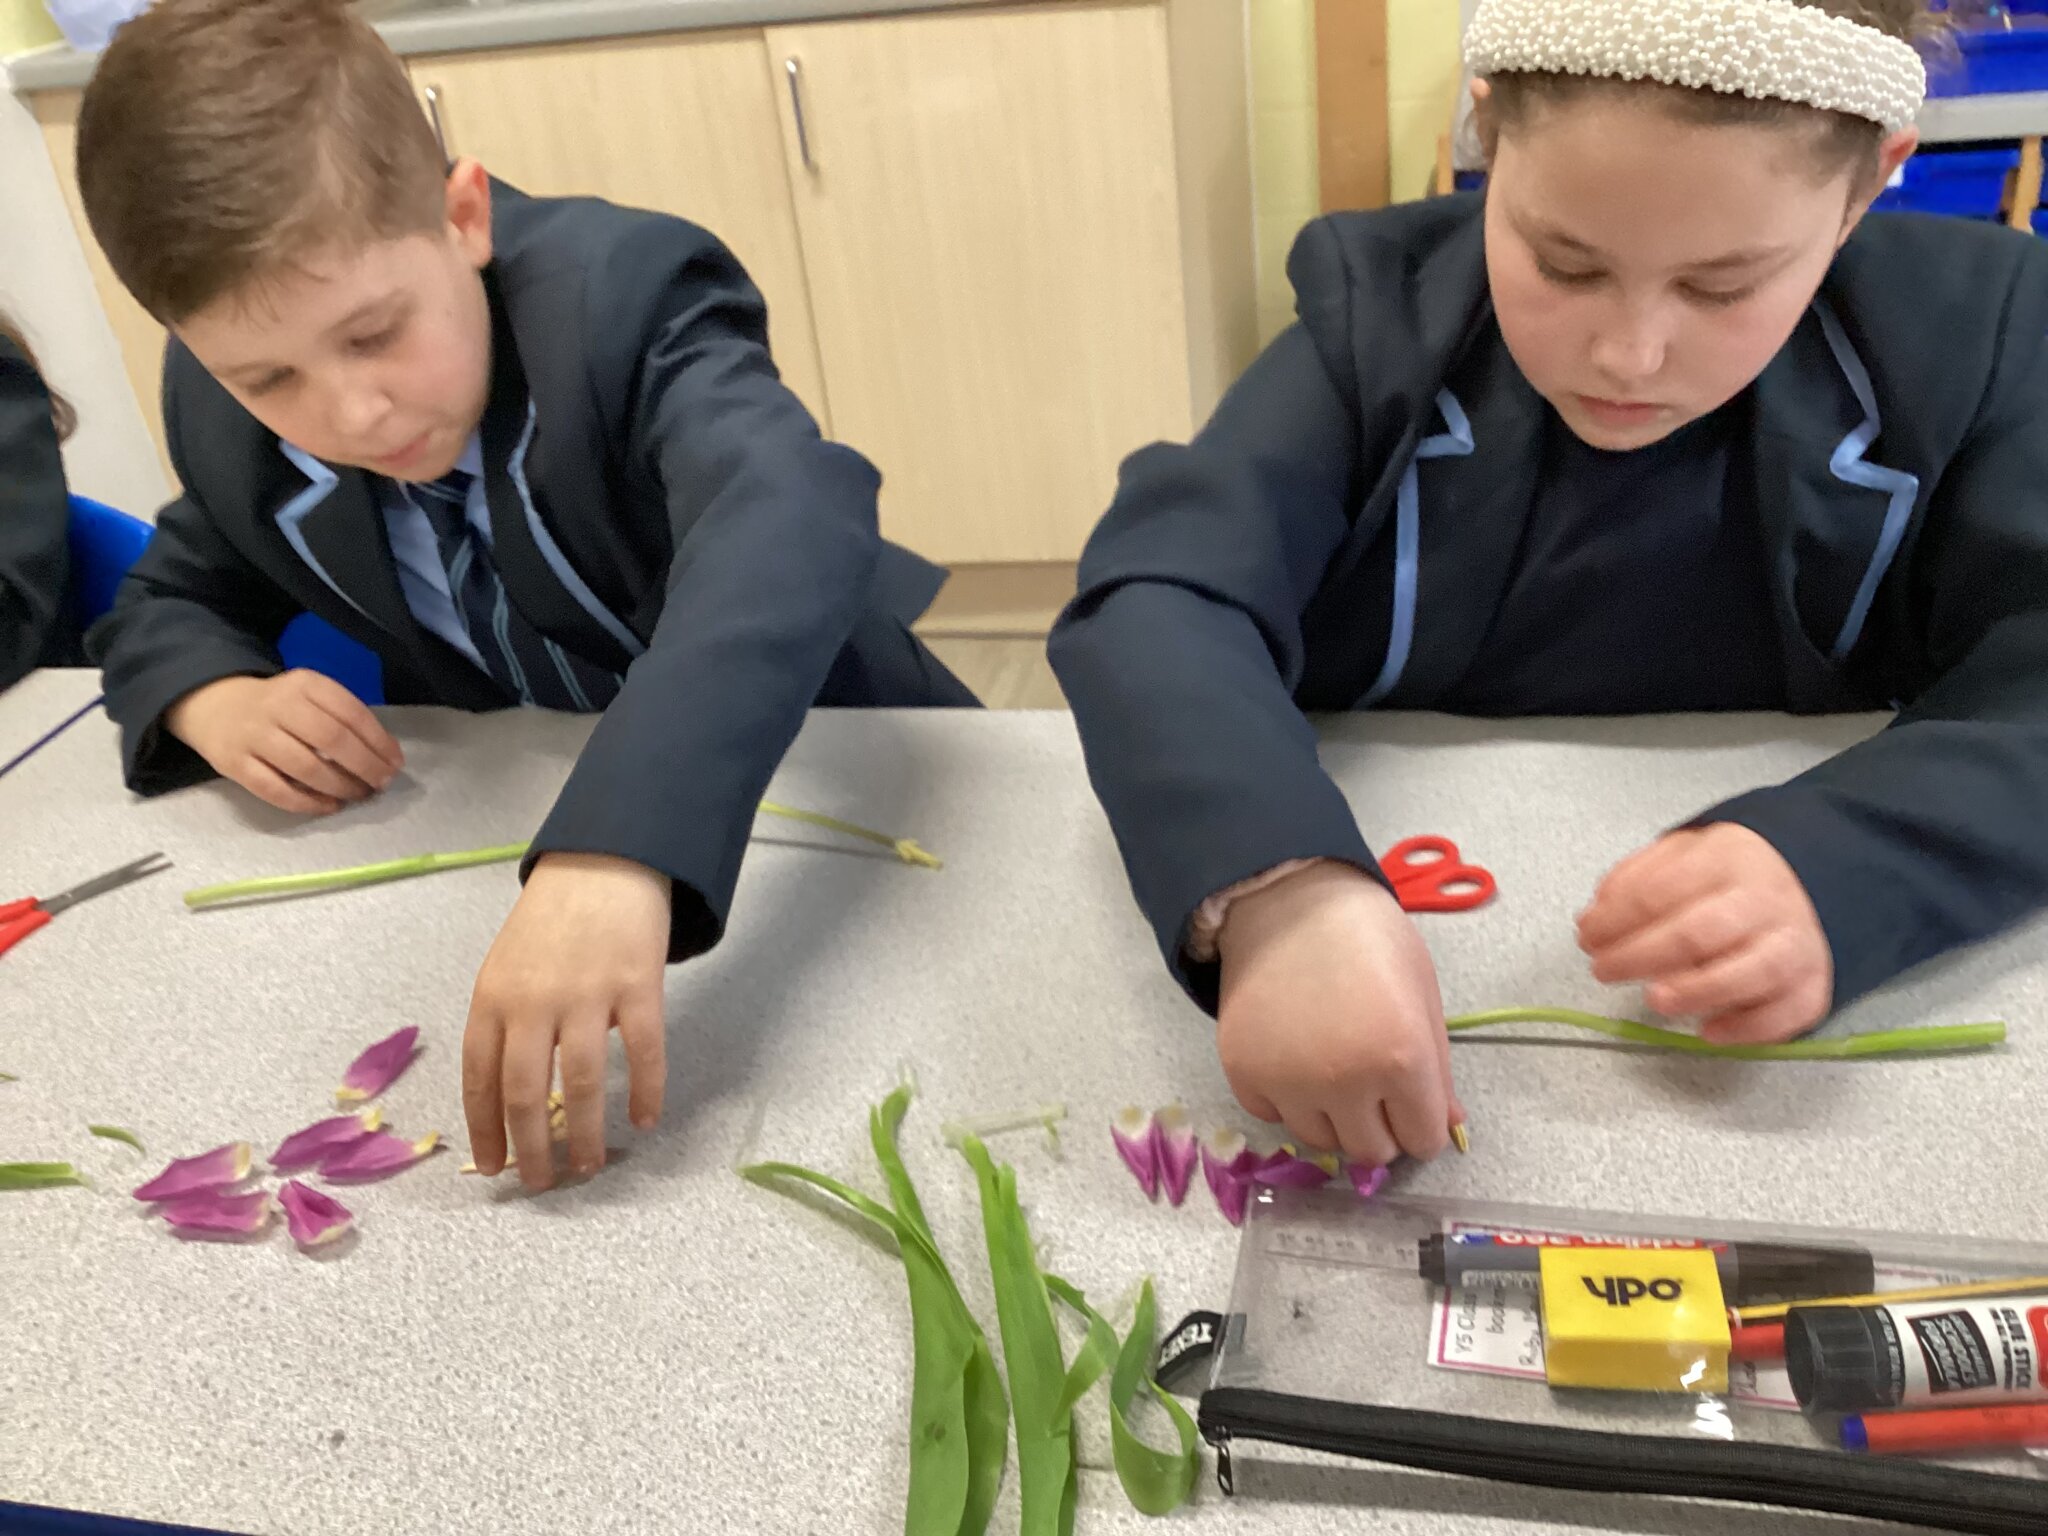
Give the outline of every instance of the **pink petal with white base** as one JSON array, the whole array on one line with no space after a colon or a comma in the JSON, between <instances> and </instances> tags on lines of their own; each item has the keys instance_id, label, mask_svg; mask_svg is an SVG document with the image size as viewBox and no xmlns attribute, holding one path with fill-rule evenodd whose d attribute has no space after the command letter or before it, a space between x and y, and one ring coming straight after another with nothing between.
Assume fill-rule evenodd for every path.
<instances>
[{"instance_id":1,"label":"pink petal with white base","mask_svg":"<svg viewBox=\"0 0 2048 1536\"><path fill-rule=\"evenodd\" d=\"M242 1194L225 1194L217 1192L180 1199L166 1204L160 1213L170 1226L179 1231L212 1234L247 1235L261 1230L271 1219L277 1203L268 1191L258 1190Z\"/></svg>"},{"instance_id":2,"label":"pink petal with white base","mask_svg":"<svg viewBox=\"0 0 2048 1536\"><path fill-rule=\"evenodd\" d=\"M1148 1199L1156 1199L1160 1180L1159 1149L1152 1115L1133 1106L1121 1110L1112 1123L1112 1137L1118 1152L1140 1184Z\"/></svg>"},{"instance_id":3,"label":"pink petal with white base","mask_svg":"<svg viewBox=\"0 0 2048 1536\"><path fill-rule=\"evenodd\" d=\"M1154 1121L1154 1158L1162 1188L1173 1206L1178 1207L1184 1202L1194 1169L1199 1159L1198 1144L1190 1117L1185 1109L1177 1104L1157 1112Z\"/></svg>"},{"instance_id":4,"label":"pink petal with white base","mask_svg":"<svg viewBox=\"0 0 2048 1536\"><path fill-rule=\"evenodd\" d=\"M1251 1186L1251 1172L1258 1158L1242 1134L1232 1130L1223 1130L1212 1134L1201 1143L1200 1156L1206 1181L1221 1211L1233 1225L1242 1226L1245 1217Z\"/></svg>"},{"instance_id":5,"label":"pink petal with white base","mask_svg":"<svg viewBox=\"0 0 2048 1536\"><path fill-rule=\"evenodd\" d=\"M172 1161L157 1177L134 1190L134 1198L147 1203L169 1202L202 1196L226 1190L248 1178L254 1154L248 1142L225 1144L206 1153Z\"/></svg>"},{"instance_id":6,"label":"pink petal with white base","mask_svg":"<svg viewBox=\"0 0 2048 1536\"><path fill-rule=\"evenodd\" d=\"M323 1162L318 1170L321 1177L335 1182L357 1182L381 1178L409 1167L435 1150L440 1141L439 1132L432 1132L416 1141L411 1141L390 1132L378 1132L354 1143Z\"/></svg>"},{"instance_id":7,"label":"pink petal with white base","mask_svg":"<svg viewBox=\"0 0 2048 1536\"><path fill-rule=\"evenodd\" d=\"M1332 1175L1332 1170L1315 1161L1300 1157L1290 1149L1285 1147L1258 1161L1251 1173L1252 1181L1263 1186L1279 1188L1318 1188L1328 1183Z\"/></svg>"},{"instance_id":8,"label":"pink petal with white base","mask_svg":"<svg viewBox=\"0 0 2048 1536\"><path fill-rule=\"evenodd\" d=\"M382 1122L382 1108L373 1108L361 1114L338 1116L322 1120L286 1138L270 1157L271 1167L283 1173L314 1167L378 1130Z\"/></svg>"},{"instance_id":9,"label":"pink petal with white base","mask_svg":"<svg viewBox=\"0 0 2048 1536\"><path fill-rule=\"evenodd\" d=\"M316 1246L338 1239L348 1231L352 1222L352 1213L333 1198L297 1180L289 1180L283 1186L278 1197L285 1213L291 1238L302 1246Z\"/></svg>"},{"instance_id":10,"label":"pink petal with white base","mask_svg":"<svg viewBox=\"0 0 2048 1536\"><path fill-rule=\"evenodd\" d=\"M1390 1177L1390 1169L1385 1165L1370 1168L1356 1164L1349 1164L1346 1169L1350 1181L1360 1199L1367 1202L1378 1195Z\"/></svg>"},{"instance_id":11,"label":"pink petal with white base","mask_svg":"<svg viewBox=\"0 0 2048 1536\"><path fill-rule=\"evenodd\" d=\"M377 1097L402 1075L413 1059L419 1032L417 1026L407 1026L369 1047L350 1065L336 1094L337 1102L345 1104L361 1102Z\"/></svg>"}]
</instances>

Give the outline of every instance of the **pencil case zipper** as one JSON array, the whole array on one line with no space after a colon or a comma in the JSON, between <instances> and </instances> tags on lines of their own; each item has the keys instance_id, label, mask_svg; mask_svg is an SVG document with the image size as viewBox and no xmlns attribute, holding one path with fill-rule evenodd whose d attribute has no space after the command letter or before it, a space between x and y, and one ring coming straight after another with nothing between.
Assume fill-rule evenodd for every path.
<instances>
[{"instance_id":1,"label":"pencil case zipper","mask_svg":"<svg viewBox=\"0 0 2048 1536\"><path fill-rule=\"evenodd\" d=\"M1562 1489L1744 1502L1873 1519L1982 1536L2039 1536L2048 1531L2048 1481L1897 1458L1865 1457L1821 1449L1609 1432L1504 1421L1423 1410L1336 1402L1247 1388L1214 1388L1202 1395L1198 1416L1203 1435L1217 1451L1219 1486L1235 1492L1229 1445L1240 1438L1430 1471Z\"/></svg>"}]
</instances>

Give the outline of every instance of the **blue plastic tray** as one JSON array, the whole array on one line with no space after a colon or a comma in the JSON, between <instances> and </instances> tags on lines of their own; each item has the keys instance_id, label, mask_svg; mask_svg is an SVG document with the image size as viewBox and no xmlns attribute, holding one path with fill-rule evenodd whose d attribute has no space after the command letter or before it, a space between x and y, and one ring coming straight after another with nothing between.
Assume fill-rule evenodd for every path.
<instances>
[{"instance_id":1,"label":"blue plastic tray","mask_svg":"<svg viewBox=\"0 0 2048 1536\"><path fill-rule=\"evenodd\" d=\"M2012 27L1966 27L1953 34L1959 57L1937 55L1929 61L1929 94L1939 97L2048 90L2048 15L2017 14L2023 7L2013 6Z\"/></svg>"},{"instance_id":2,"label":"blue plastic tray","mask_svg":"<svg viewBox=\"0 0 2048 1536\"><path fill-rule=\"evenodd\" d=\"M2019 165L2019 149L1944 150L1935 148L1920 152L1905 164L1902 185L1885 189L1872 206L1884 210L1907 210L1979 218L1994 218L2000 213L2008 177Z\"/></svg>"}]
</instances>

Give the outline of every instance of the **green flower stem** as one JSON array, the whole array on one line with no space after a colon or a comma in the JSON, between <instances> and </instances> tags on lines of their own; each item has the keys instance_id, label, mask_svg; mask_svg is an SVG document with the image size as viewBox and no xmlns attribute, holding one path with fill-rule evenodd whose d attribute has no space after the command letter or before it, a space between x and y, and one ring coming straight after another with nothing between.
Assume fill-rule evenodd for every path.
<instances>
[{"instance_id":1,"label":"green flower stem","mask_svg":"<svg viewBox=\"0 0 2048 1536\"><path fill-rule=\"evenodd\" d=\"M1821 1039L1805 1039L1777 1044L1724 1045L1688 1033L1566 1009L1512 1008L1472 1014L1446 1020L1446 1028L1451 1034L1498 1025L1540 1023L1567 1025L1635 1044L1706 1057L1736 1060L1837 1060L1977 1050L2002 1045L2008 1034L2004 1022L1908 1028Z\"/></svg>"},{"instance_id":2,"label":"green flower stem","mask_svg":"<svg viewBox=\"0 0 2048 1536\"><path fill-rule=\"evenodd\" d=\"M235 881L185 892L185 905L195 910L224 903L343 890L436 873L520 860L529 851L530 842L461 851L425 854L342 869ZM762 813L823 828L889 848L905 863L937 870L943 863L911 839L899 839L822 814L765 801L758 806Z\"/></svg>"}]
</instances>

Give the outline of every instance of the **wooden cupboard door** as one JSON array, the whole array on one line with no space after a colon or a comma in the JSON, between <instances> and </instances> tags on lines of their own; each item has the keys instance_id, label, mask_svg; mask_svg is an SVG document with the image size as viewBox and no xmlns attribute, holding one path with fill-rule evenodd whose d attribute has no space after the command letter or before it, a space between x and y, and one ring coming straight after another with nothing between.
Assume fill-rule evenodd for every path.
<instances>
[{"instance_id":1,"label":"wooden cupboard door","mask_svg":"<svg viewBox=\"0 0 2048 1536\"><path fill-rule=\"evenodd\" d=\"M776 93L761 32L752 30L644 37L411 59L411 74L451 154L473 156L491 172L527 193L548 196L591 195L619 204L674 214L711 230L735 252L768 301L772 351L785 380L829 432L832 425L820 370L777 116Z\"/></svg>"},{"instance_id":2,"label":"wooden cupboard door","mask_svg":"<svg viewBox=\"0 0 2048 1536\"><path fill-rule=\"evenodd\" d=\"M1188 436L1192 421L1166 16L1164 6L1058 4L768 28L768 53L781 85L786 149L835 435L881 465L884 533L939 560L959 562L1072 561L1110 499L1120 459L1148 441Z\"/></svg>"}]
</instances>

